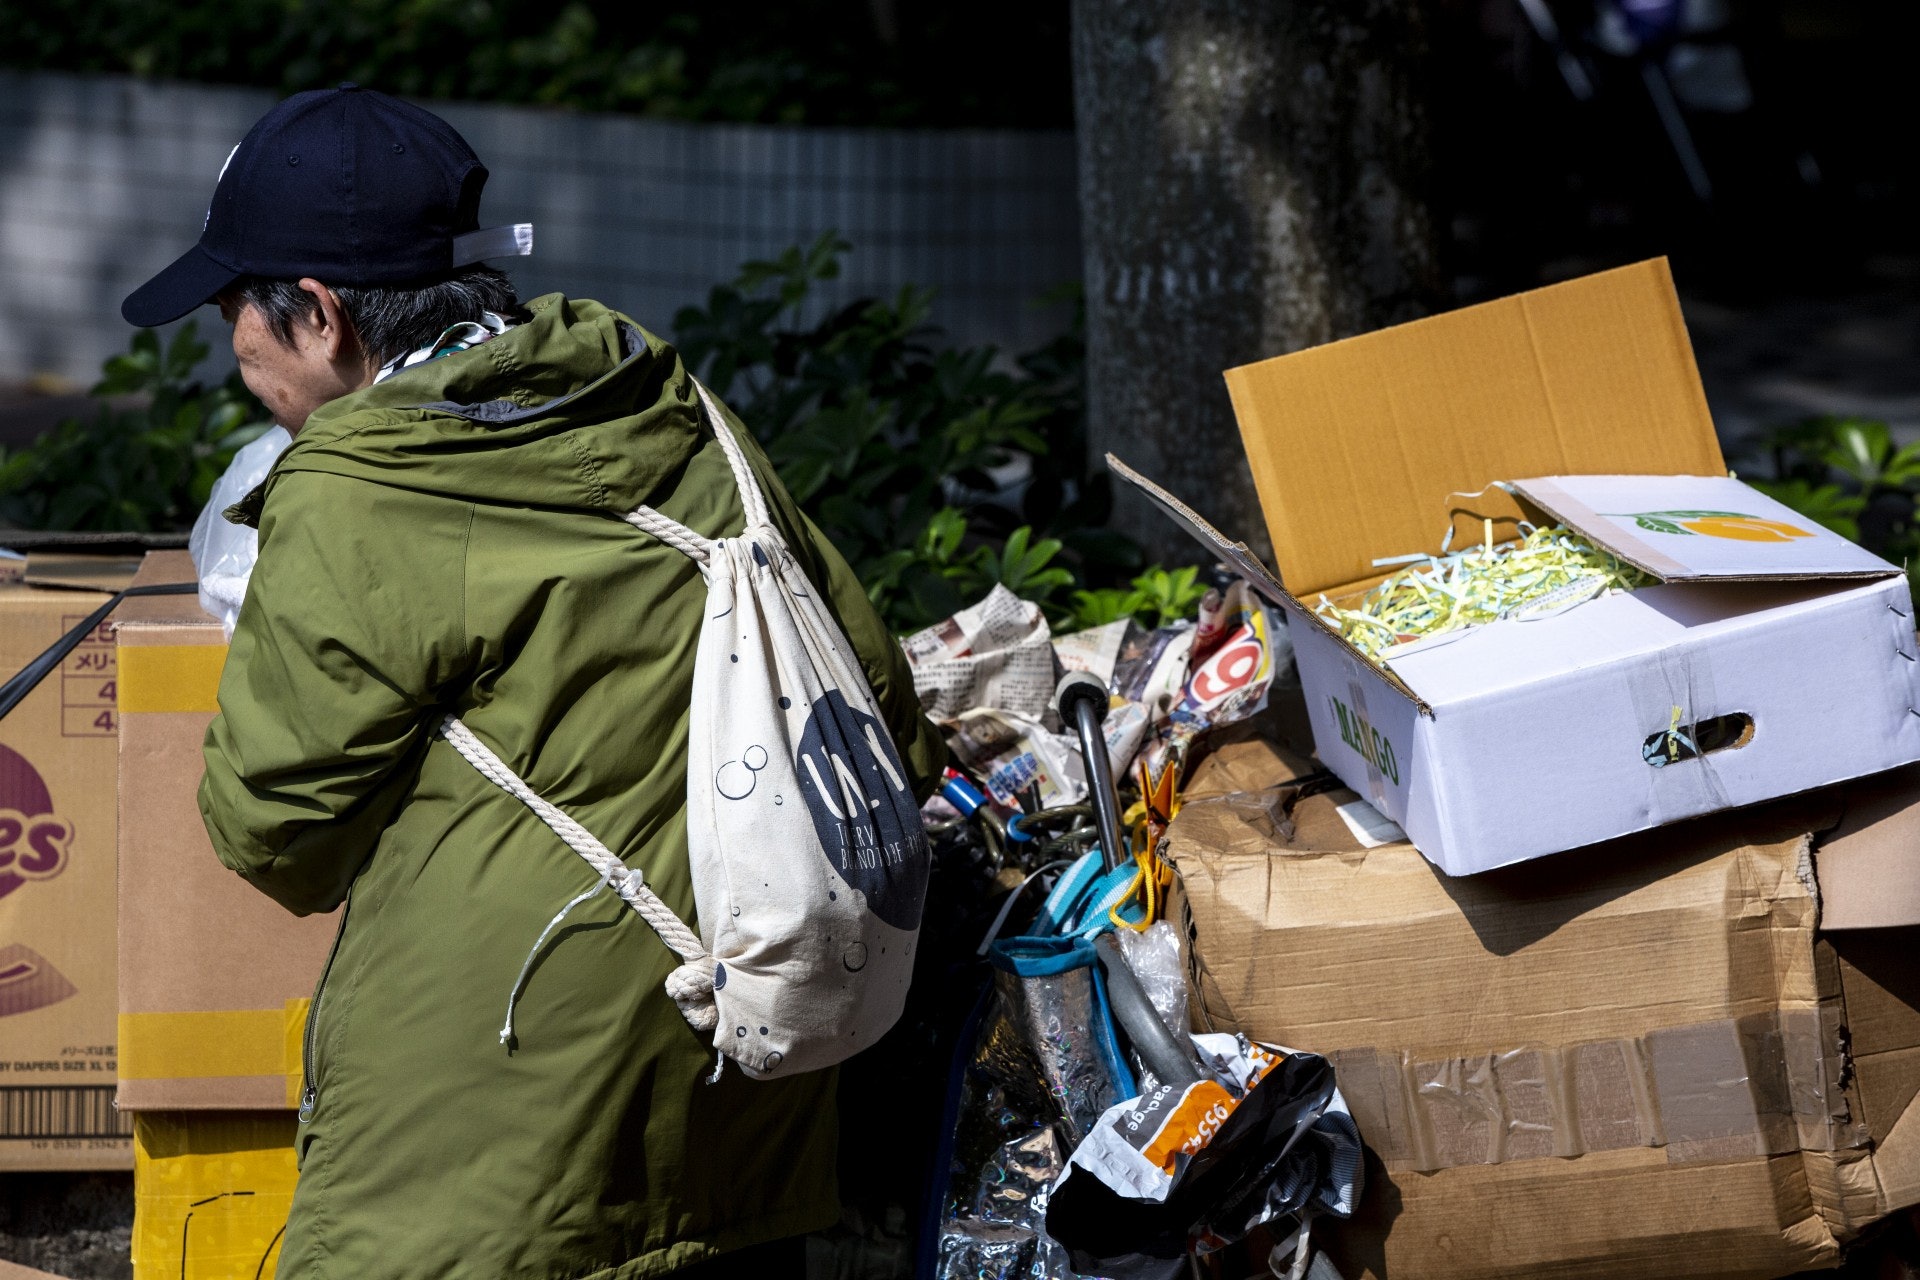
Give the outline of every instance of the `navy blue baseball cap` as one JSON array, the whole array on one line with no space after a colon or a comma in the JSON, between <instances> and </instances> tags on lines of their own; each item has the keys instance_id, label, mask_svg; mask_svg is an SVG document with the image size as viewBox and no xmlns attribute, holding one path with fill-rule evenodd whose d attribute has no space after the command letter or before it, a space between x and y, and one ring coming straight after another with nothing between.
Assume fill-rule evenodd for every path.
<instances>
[{"instance_id":1,"label":"navy blue baseball cap","mask_svg":"<svg viewBox=\"0 0 1920 1280\"><path fill-rule=\"evenodd\" d=\"M436 115L383 93L345 84L292 96L269 111L234 149L220 173L198 244L126 298L122 317L137 327L167 324L206 303L247 275L289 280L312 276L332 286L397 284L428 278L489 258L530 253L533 229L528 223L480 230L477 211L488 172L458 132Z\"/></svg>"}]
</instances>

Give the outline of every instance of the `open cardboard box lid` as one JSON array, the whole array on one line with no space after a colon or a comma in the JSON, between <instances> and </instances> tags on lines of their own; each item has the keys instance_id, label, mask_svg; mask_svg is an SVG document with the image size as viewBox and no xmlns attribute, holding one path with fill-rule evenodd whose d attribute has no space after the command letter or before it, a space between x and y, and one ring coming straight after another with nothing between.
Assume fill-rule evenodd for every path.
<instances>
[{"instance_id":1,"label":"open cardboard box lid","mask_svg":"<svg viewBox=\"0 0 1920 1280\"><path fill-rule=\"evenodd\" d=\"M1334 592L1377 576L1375 558L1441 550L1445 514L1467 501L1474 516L1516 518L1520 510L1491 483L1531 477L1610 475L1725 477L1726 472L1666 262L1661 258L1228 370L1225 375L1283 582L1297 597Z\"/></svg>"},{"instance_id":2,"label":"open cardboard box lid","mask_svg":"<svg viewBox=\"0 0 1920 1280\"><path fill-rule=\"evenodd\" d=\"M1210 552L1246 576L1262 595L1347 643L1301 601L1319 594L1344 595L1383 576L1376 559L1442 553L1451 519L1460 526L1453 547L1477 545L1486 518L1503 539L1521 518L1552 517L1664 582L1866 579L1897 575L1896 567L1727 475L1665 259L1656 259L1229 370L1226 377L1280 571L1277 576L1244 544L1224 534L1175 496L1108 454L1113 474L1140 489ZM1368 663L1424 712L1428 701L1392 669Z\"/></svg>"},{"instance_id":3,"label":"open cardboard box lid","mask_svg":"<svg viewBox=\"0 0 1920 1280\"><path fill-rule=\"evenodd\" d=\"M1851 579L1895 576L1900 568L1729 476L1579 475L1516 480L1511 487L1547 515L1584 535L1590 541L1666 583L1714 581L1785 581L1828 578Z\"/></svg>"}]
</instances>

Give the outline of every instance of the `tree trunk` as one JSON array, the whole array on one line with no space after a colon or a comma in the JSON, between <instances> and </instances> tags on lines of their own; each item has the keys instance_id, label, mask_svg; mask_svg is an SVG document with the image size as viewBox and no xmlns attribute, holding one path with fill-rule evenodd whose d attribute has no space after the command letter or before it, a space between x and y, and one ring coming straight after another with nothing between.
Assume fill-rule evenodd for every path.
<instances>
[{"instance_id":1,"label":"tree trunk","mask_svg":"<svg viewBox=\"0 0 1920 1280\"><path fill-rule=\"evenodd\" d=\"M1439 293L1423 89L1426 43L1417 0L1073 0L1073 50L1088 323L1088 431L1096 458L1108 450L1172 489L1230 534L1266 552L1267 535L1221 373L1231 367L1413 318L1436 306ZM1192 561L1197 546L1120 484L1114 521L1160 559Z\"/></svg>"}]
</instances>

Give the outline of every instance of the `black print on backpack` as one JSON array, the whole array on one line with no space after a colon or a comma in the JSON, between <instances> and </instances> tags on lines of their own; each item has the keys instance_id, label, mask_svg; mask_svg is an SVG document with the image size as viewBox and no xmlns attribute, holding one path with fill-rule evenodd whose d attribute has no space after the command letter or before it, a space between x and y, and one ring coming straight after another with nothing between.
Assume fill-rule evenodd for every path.
<instances>
[{"instance_id":1,"label":"black print on backpack","mask_svg":"<svg viewBox=\"0 0 1920 1280\"><path fill-rule=\"evenodd\" d=\"M919 926L931 855L913 793L887 731L875 718L853 708L838 690L829 690L813 703L798 749L796 766L800 787L822 845L841 878L864 895L869 910L886 924L909 932Z\"/></svg>"}]
</instances>

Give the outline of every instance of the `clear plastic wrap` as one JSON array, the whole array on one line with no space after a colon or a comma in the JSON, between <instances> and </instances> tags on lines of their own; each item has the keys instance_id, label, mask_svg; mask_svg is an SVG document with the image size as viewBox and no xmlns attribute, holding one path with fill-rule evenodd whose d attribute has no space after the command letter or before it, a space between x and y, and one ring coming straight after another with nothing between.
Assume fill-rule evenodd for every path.
<instances>
[{"instance_id":1,"label":"clear plastic wrap","mask_svg":"<svg viewBox=\"0 0 1920 1280\"><path fill-rule=\"evenodd\" d=\"M1143 931L1126 928L1116 929L1113 935L1120 946L1125 959L1162 1021L1176 1037L1184 1037L1189 1030L1188 985L1181 963L1178 938L1171 924L1160 919Z\"/></svg>"},{"instance_id":2,"label":"clear plastic wrap","mask_svg":"<svg viewBox=\"0 0 1920 1280\"><path fill-rule=\"evenodd\" d=\"M1091 962L1055 972L1018 974L1002 967L994 973L994 991L963 1072L949 1185L938 1231L935 1280L1077 1280L1063 1249L1046 1235L1043 1226L1050 1187L1065 1169L1066 1152L1120 1095L1091 1033L1098 1016Z\"/></svg>"},{"instance_id":3,"label":"clear plastic wrap","mask_svg":"<svg viewBox=\"0 0 1920 1280\"><path fill-rule=\"evenodd\" d=\"M189 549L200 584L199 599L203 610L220 620L230 640L257 554L257 534L253 528L231 523L223 518L224 511L244 497L264 480L274 463L291 443L291 435L277 424L238 451L230 465L214 485L208 502L198 516L190 534Z\"/></svg>"}]
</instances>

